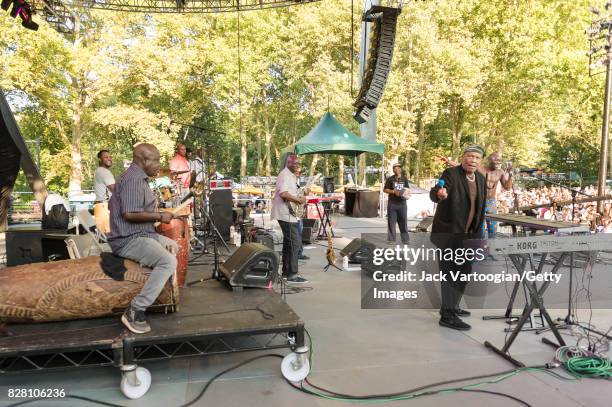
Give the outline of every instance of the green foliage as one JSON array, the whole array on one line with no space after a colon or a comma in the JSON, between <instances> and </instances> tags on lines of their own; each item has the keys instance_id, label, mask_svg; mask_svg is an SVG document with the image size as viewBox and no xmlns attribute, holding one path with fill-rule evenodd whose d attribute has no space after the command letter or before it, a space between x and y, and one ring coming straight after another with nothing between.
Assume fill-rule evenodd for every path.
<instances>
[{"instance_id":1,"label":"green foliage","mask_svg":"<svg viewBox=\"0 0 612 407\"><path fill-rule=\"evenodd\" d=\"M193 147L202 146L219 171L228 175L277 173L280 150L305 135L328 109L351 131L360 131L352 116L351 79L357 94L360 4L355 4L354 35L351 39L351 1L329 0L316 4L280 9L212 15L151 15L96 11L77 11L79 30L76 35L60 35L43 22L38 33L25 30L4 14L0 19L0 85L10 97L26 139L41 139L42 174L52 190L66 191L70 184L90 188L98 149L110 149L114 157L113 172L120 173L123 159L130 160L132 144L145 141L158 145L165 160L171 156L175 140L184 138L187 123L215 131L189 130L186 143ZM588 78L586 30L590 17L587 0L552 0L499 2L488 0L406 2L399 21L393 67L378 113L378 140L386 144L386 162L409 159L412 178L436 177L442 168L436 155L457 157L464 143L481 142L489 152L499 148L519 165L544 165L555 171L566 171L565 158L572 154L587 163L580 166L584 176L595 176L597 169L603 77ZM338 160L334 156L326 161L332 174L338 169ZM318 159L315 170L323 172L326 159ZM368 164L380 165L380 158L371 156ZM306 157L306 168L316 158Z\"/></svg>"}]
</instances>

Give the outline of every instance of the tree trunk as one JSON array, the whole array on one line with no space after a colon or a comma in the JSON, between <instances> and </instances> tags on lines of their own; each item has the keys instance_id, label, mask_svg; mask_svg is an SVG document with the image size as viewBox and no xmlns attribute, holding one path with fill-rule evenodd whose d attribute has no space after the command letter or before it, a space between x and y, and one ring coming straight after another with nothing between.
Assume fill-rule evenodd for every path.
<instances>
[{"instance_id":1,"label":"tree trunk","mask_svg":"<svg viewBox=\"0 0 612 407\"><path fill-rule=\"evenodd\" d=\"M261 174L262 176L262 163L263 163L261 151L261 137L259 137L260 134L258 129L257 133L256 146L257 156L256 171L256 175L260 176Z\"/></svg>"},{"instance_id":2,"label":"tree trunk","mask_svg":"<svg viewBox=\"0 0 612 407\"><path fill-rule=\"evenodd\" d=\"M330 172L329 165L329 159L327 155L326 155L324 159L324 171L325 177L329 177Z\"/></svg>"},{"instance_id":3,"label":"tree trunk","mask_svg":"<svg viewBox=\"0 0 612 407\"><path fill-rule=\"evenodd\" d=\"M80 145L82 138L82 118L84 103L86 92L82 87L82 83L75 74L70 81L74 98L72 116L72 136L70 140L71 167L69 185L69 193L81 191L82 174L81 153ZM74 39L72 45L72 51L77 55L82 42L80 18L76 12L74 26Z\"/></svg>"},{"instance_id":4,"label":"tree trunk","mask_svg":"<svg viewBox=\"0 0 612 407\"><path fill-rule=\"evenodd\" d=\"M359 181L356 183L359 185L366 186L366 182L367 178L366 175L366 171L367 159L366 154L361 154L361 155L358 160L359 171L358 172Z\"/></svg>"},{"instance_id":5,"label":"tree trunk","mask_svg":"<svg viewBox=\"0 0 612 407\"><path fill-rule=\"evenodd\" d=\"M71 162L71 169L69 187L69 193L81 191L81 183L83 178L82 173L81 151L80 147L82 138L82 130L81 111L82 107L78 101L75 101L73 115L72 137L70 146Z\"/></svg>"},{"instance_id":6,"label":"tree trunk","mask_svg":"<svg viewBox=\"0 0 612 407\"><path fill-rule=\"evenodd\" d=\"M422 115L419 115L418 124L418 140L416 156L415 178L415 182L419 185L421 178L421 167L420 165L422 156L422 152L424 141L424 127Z\"/></svg>"},{"instance_id":7,"label":"tree trunk","mask_svg":"<svg viewBox=\"0 0 612 407\"><path fill-rule=\"evenodd\" d=\"M280 163L279 165L280 157L280 153L279 149L275 146L273 148L274 152L275 162L275 167L279 167ZM275 171L278 172L280 172L280 168L279 171Z\"/></svg>"},{"instance_id":8,"label":"tree trunk","mask_svg":"<svg viewBox=\"0 0 612 407\"><path fill-rule=\"evenodd\" d=\"M240 135L241 150L240 151L240 175L241 179L245 177L247 173L247 138L243 131Z\"/></svg>"},{"instance_id":9,"label":"tree trunk","mask_svg":"<svg viewBox=\"0 0 612 407\"><path fill-rule=\"evenodd\" d=\"M265 138L265 175L270 177L271 173L271 142L272 136L270 132L266 129Z\"/></svg>"},{"instance_id":10,"label":"tree trunk","mask_svg":"<svg viewBox=\"0 0 612 407\"><path fill-rule=\"evenodd\" d=\"M316 170L317 163L319 158L319 154L314 154L312 160L310 167L309 174L309 176L313 176L315 174Z\"/></svg>"},{"instance_id":11,"label":"tree trunk","mask_svg":"<svg viewBox=\"0 0 612 407\"><path fill-rule=\"evenodd\" d=\"M405 161L404 165L406 172L406 176L410 181L411 177L411 152L409 149L405 154Z\"/></svg>"},{"instance_id":12,"label":"tree trunk","mask_svg":"<svg viewBox=\"0 0 612 407\"><path fill-rule=\"evenodd\" d=\"M449 102L450 111L450 115L452 123L452 152L451 154L453 159L457 159L460 153L461 145L462 130L465 119L465 115L463 99L459 96L455 95L456 96L452 96Z\"/></svg>"}]
</instances>

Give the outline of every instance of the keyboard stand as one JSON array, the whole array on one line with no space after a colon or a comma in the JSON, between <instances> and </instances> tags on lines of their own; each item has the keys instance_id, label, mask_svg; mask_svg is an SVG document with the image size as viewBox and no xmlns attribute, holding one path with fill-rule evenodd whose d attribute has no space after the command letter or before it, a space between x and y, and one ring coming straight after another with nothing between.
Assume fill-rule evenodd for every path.
<instances>
[{"instance_id":1,"label":"keyboard stand","mask_svg":"<svg viewBox=\"0 0 612 407\"><path fill-rule=\"evenodd\" d=\"M562 337L544 306L543 299L543 295L550 284L550 281L546 281L538 288L535 282L522 281L529 292L530 297L517 323L501 349L496 347L488 341L484 341L484 346L488 348L513 364L518 367L526 367L523 363L510 356L509 351L511 346L536 307L538 308L541 316L545 319L551 331L557 340L559 346L566 346ZM515 268L521 275L525 270L526 261L521 261L522 256L519 254L508 254ZM563 252L553 267L551 273L556 274L559 269L563 264L564 259L568 256L568 252ZM543 253L541 262L538 268L538 273L542 269L547 253Z\"/></svg>"},{"instance_id":2,"label":"keyboard stand","mask_svg":"<svg viewBox=\"0 0 612 407\"><path fill-rule=\"evenodd\" d=\"M496 320L500 319L511 320L517 320L521 315L512 314L513 307L520 284L520 282L515 282L513 288L506 310L506 312L502 315L490 315L481 317L484 320ZM525 258L523 261L523 267L527 259Z\"/></svg>"}]
</instances>

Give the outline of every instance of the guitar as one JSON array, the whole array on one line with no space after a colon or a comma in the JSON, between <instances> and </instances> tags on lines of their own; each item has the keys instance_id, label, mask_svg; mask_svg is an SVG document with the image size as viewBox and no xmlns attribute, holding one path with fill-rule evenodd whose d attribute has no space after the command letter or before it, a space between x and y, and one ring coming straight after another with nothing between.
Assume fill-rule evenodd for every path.
<instances>
[{"instance_id":1,"label":"guitar","mask_svg":"<svg viewBox=\"0 0 612 407\"><path fill-rule=\"evenodd\" d=\"M328 231L326 226L327 244L328 244L326 252L326 256L329 265L334 265L335 267L336 260L337 260L335 251L333 247L333 243L332 238L331 231Z\"/></svg>"},{"instance_id":2,"label":"guitar","mask_svg":"<svg viewBox=\"0 0 612 407\"><path fill-rule=\"evenodd\" d=\"M297 218L303 218L305 210L306 204L298 204L293 202L287 201L288 208L291 215ZM298 187L298 197L304 197L304 191L310 188L323 174L319 174L312 176L308 177L305 187Z\"/></svg>"}]
</instances>

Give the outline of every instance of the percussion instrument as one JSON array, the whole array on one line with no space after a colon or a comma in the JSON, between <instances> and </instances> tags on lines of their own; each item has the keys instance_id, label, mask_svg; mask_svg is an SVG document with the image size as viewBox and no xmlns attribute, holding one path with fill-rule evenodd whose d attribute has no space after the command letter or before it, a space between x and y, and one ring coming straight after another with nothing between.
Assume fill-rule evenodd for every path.
<instances>
[{"instance_id":1,"label":"percussion instrument","mask_svg":"<svg viewBox=\"0 0 612 407\"><path fill-rule=\"evenodd\" d=\"M171 177L179 175L190 172L189 170L175 171L171 171L170 169L166 168L161 168L158 173L158 177L160 176L164 177L165 176L169 176Z\"/></svg>"},{"instance_id":2,"label":"percussion instrument","mask_svg":"<svg viewBox=\"0 0 612 407\"><path fill-rule=\"evenodd\" d=\"M41 322L92 318L106 316L122 312L143 287L151 270L129 260L123 260L126 268L123 281L117 281L105 274L101 267L101 258L97 256L90 256L85 258L44 263L36 263L0 269L0 321L15 322ZM179 293L175 274L166 284L156 301L149 309L165 312L174 312L178 310Z\"/></svg>"},{"instance_id":3,"label":"percussion instrument","mask_svg":"<svg viewBox=\"0 0 612 407\"><path fill-rule=\"evenodd\" d=\"M164 236L169 238L176 242L179 248L178 253L176 253L177 261L177 269L176 271L178 286L183 287L185 283L190 250L189 241L190 243L190 234L187 219L183 218L174 218L169 224L161 223L156 226L157 232Z\"/></svg>"},{"instance_id":4,"label":"percussion instrument","mask_svg":"<svg viewBox=\"0 0 612 407\"><path fill-rule=\"evenodd\" d=\"M96 226L99 231L106 234L110 232L110 214L108 206L108 202L100 202L95 204L94 205L94 217L96 222Z\"/></svg>"}]
</instances>

